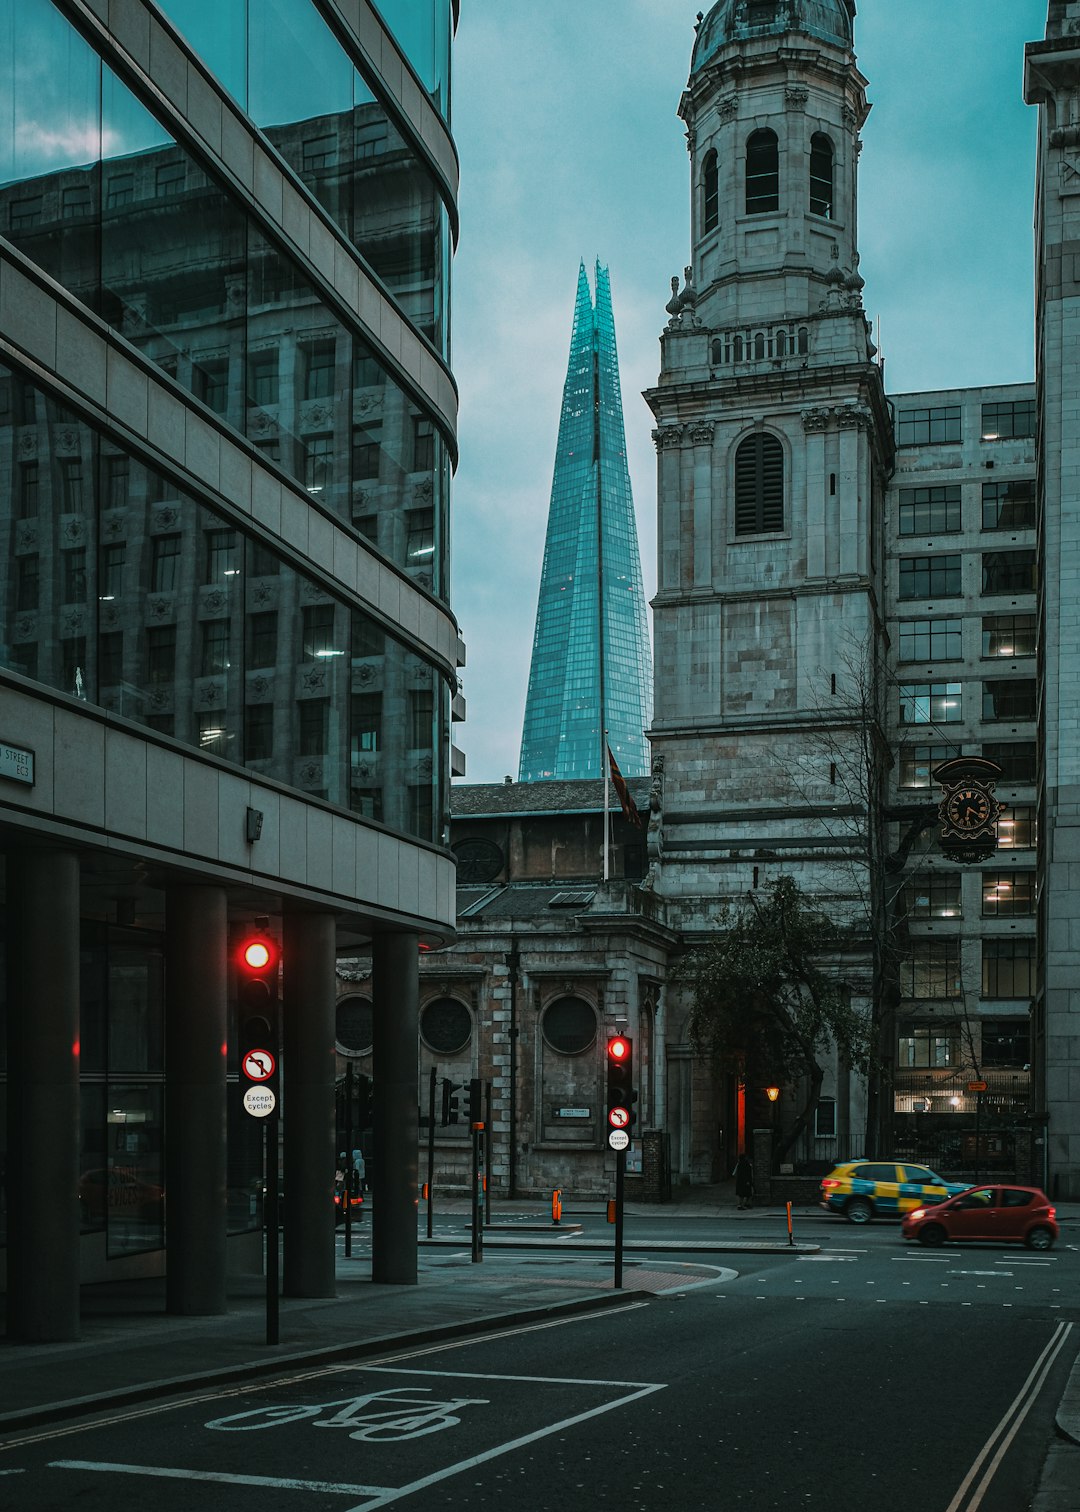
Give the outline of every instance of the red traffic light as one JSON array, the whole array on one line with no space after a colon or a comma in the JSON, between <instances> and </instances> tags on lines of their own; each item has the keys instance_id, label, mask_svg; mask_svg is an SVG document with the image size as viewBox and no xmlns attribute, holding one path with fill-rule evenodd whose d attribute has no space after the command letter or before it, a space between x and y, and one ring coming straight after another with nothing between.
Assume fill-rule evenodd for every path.
<instances>
[{"instance_id":1,"label":"red traffic light","mask_svg":"<svg viewBox=\"0 0 1080 1512\"><path fill-rule=\"evenodd\" d=\"M277 953L274 943L262 935L246 938L240 947L239 956L240 965L249 973L261 973L269 969L275 964Z\"/></svg>"},{"instance_id":2,"label":"red traffic light","mask_svg":"<svg viewBox=\"0 0 1080 1512\"><path fill-rule=\"evenodd\" d=\"M627 1037L617 1036L608 1040L607 1053L610 1060L619 1063L628 1061L631 1054L631 1042Z\"/></svg>"}]
</instances>

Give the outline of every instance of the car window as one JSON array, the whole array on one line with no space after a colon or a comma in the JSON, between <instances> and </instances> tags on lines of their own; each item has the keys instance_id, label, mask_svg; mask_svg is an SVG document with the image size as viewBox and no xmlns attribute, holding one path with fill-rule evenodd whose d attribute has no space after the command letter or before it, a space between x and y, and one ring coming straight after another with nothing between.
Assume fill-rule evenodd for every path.
<instances>
[{"instance_id":1,"label":"car window","mask_svg":"<svg viewBox=\"0 0 1080 1512\"><path fill-rule=\"evenodd\" d=\"M932 1171L927 1168L919 1166L907 1166L904 1168L905 1174L905 1180L909 1183L919 1185L945 1185Z\"/></svg>"},{"instance_id":2,"label":"car window","mask_svg":"<svg viewBox=\"0 0 1080 1512\"><path fill-rule=\"evenodd\" d=\"M853 1174L860 1179L875 1182L897 1182L897 1170L894 1164L874 1164L861 1165Z\"/></svg>"},{"instance_id":3,"label":"car window","mask_svg":"<svg viewBox=\"0 0 1080 1512\"><path fill-rule=\"evenodd\" d=\"M1003 1188L1001 1192L1001 1204L1005 1207L1017 1208L1029 1205L1032 1201L1032 1193L1024 1190Z\"/></svg>"},{"instance_id":4,"label":"car window","mask_svg":"<svg viewBox=\"0 0 1080 1512\"><path fill-rule=\"evenodd\" d=\"M984 1209L993 1205L994 1194L992 1189L985 1188L969 1192L963 1194L955 1200L955 1206L964 1209Z\"/></svg>"}]
</instances>

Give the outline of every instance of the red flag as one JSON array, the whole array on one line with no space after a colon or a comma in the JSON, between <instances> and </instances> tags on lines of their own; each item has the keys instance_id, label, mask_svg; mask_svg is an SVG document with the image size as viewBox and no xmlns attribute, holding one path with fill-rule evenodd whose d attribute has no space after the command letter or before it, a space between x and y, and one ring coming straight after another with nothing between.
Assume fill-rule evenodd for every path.
<instances>
[{"instance_id":1,"label":"red flag","mask_svg":"<svg viewBox=\"0 0 1080 1512\"><path fill-rule=\"evenodd\" d=\"M627 820L638 828L642 828L642 818L609 745L607 749L611 779L619 799L622 811Z\"/></svg>"}]
</instances>

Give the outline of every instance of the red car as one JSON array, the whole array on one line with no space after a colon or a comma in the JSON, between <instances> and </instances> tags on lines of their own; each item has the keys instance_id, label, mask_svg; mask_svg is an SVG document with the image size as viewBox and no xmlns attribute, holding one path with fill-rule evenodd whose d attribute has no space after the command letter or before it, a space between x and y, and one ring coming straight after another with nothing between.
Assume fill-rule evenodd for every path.
<instances>
[{"instance_id":1,"label":"red car","mask_svg":"<svg viewBox=\"0 0 1080 1512\"><path fill-rule=\"evenodd\" d=\"M1054 1208L1040 1189L1009 1184L974 1187L933 1206L917 1207L904 1218L901 1227L904 1238L932 1246L940 1245L946 1241L969 1240L1000 1242L1020 1242L1035 1250L1048 1250L1059 1235Z\"/></svg>"}]
</instances>

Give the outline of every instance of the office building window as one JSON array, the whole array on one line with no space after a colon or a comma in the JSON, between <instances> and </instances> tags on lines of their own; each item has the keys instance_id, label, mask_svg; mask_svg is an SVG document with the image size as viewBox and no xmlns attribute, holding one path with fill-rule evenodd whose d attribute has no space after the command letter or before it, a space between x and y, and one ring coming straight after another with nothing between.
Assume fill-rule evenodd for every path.
<instances>
[{"instance_id":1,"label":"office building window","mask_svg":"<svg viewBox=\"0 0 1080 1512\"><path fill-rule=\"evenodd\" d=\"M176 631L175 626L151 627L146 632L147 668L147 680L150 685L160 685L173 682L175 677Z\"/></svg>"},{"instance_id":2,"label":"office building window","mask_svg":"<svg viewBox=\"0 0 1080 1512\"><path fill-rule=\"evenodd\" d=\"M908 1023L900 1026L898 1041L898 1067L906 1069L944 1069L956 1064L959 1059L959 1034L956 1024L938 1024L928 1025Z\"/></svg>"},{"instance_id":3,"label":"office building window","mask_svg":"<svg viewBox=\"0 0 1080 1512\"><path fill-rule=\"evenodd\" d=\"M703 229L706 233L716 229L719 223L719 189L718 156L716 150L711 150L706 156L703 167L702 188L703 199L702 210Z\"/></svg>"},{"instance_id":4,"label":"office building window","mask_svg":"<svg viewBox=\"0 0 1080 1512\"><path fill-rule=\"evenodd\" d=\"M154 537L152 543L151 592L174 592L178 586L179 580L181 537L176 535Z\"/></svg>"},{"instance_id":5,"label":"office building window","mask_svg":"<svg viewBox=\"0 0 1080 1512\"><path fill-rule=\"evenodd\" d=\"M43 201L40 195L11 199L10 206L10 226L13 231L24 231L40 224L42 219Z\"/></svg>"},{"instance_id":6,"label":"office building window","mask_svg":"<svg viewBox=\"0 0 1080 1512\"><path fill-rule=\"evenodd\" d=\"M958 938L938 939L923 938L910 941L909 952L900 962L900 986L903 997L919 999L955 999L961 995L960 976L960 947Z\"/></svg>"},{"instance_id":7,"label":"office building window","mask_svg":"<svg viewBox=\"0 0 1080 1512\"><path fill-rule=\"evenodd\" d=\"M236 532L231 529L210 529L205 532L206 568L204 582L223 586L239 574L241 562L239 541Z\"/></svg>"},{"instance_id":8,"label":"office building window","mask_svg":"<svg viewBox=\"0 0 1080 1512\"><path fill-rule=\"evenodd\" d=\"M304 369L304 399L308 400L331 397L334 391L335 357L336 345L333 338L312 342L306 349Z\"/></svg>"},{"instance_id":9,"label":"office building window","mask_svg":"<svg viewBox=\"0 0 1080 1512\"><path fill-rule=\"evenodd\" d=\"M204 622L201 627L201 650L200 675L207 676L222 674L228 671L230 664L229 647L230 621L226 619Z\"/></svg>"},{"instance_id":10,"label":"office building window","mask_svg":"<svg viewBox=\"0 0 1080 1512\"><path fill-rule=\"evenodd\" d=\"M899 560L899 598L903 600L958 597L962 595L962 559L960 554L941 554L943 555L904 557Z\"/></svg>"},{"instance_id":11,"label":"office building window","mask_svg":"<svg viewBox=\"0 0 1080 1512\"><path fill-rule=\"evenodd\" d=\"M246 762L267 760L273 757L273 724L274 706L270 703L263 704L250 704L245 707L244 749Z\"/></svg>"},{"instance_id":12,"label":"office building window","mask_svg":"<svg viewBox=\"0 0 1080 1512\"><path fill-rule=\"evenodd\" d=\"M982 527L984 531L1011 530L1034 528L1036 521L1036 499L1034 479L984 483L982 487Z\"/></svg>"},{"instance_id":13,"label":"office building window","mask_svg":"<svg viewBox=\"0 0 1080 1512\"><path fill-rule=\"evenodd\" d=\"M1025 917L1035 915L1036 877L1034 871L998 871L982 873L982 914L989 917Z\"/></svg>"},{"instance_id":14,"label":"office building window","mask_svg":"<svg viewBox=\"0 0 1080 1512\"><path fill-rule=\"evenodd\" d=\"M982 682L982 720L1007 720L1016 721L1033 720L1036 715L1036 680L1015 678Z\"/></svg>"},{"instance_id":15,"label":"office building window","mask_svg":"<svg viewBox=\"0 0 1080 1512\"><path fill-rule=\"evenodd\" d=\"M1035 937L1010 937L988 938L982 941L982 997L987 998L1031 998L1035 989Z\"/></svg>"},{"instance_id":16,"label":"office building window","mask_svg":"<svg viewBox=\"0 0 1080 1512\"><path fill-rule=\"evenodd\" d=\"M228 754L228 732L225 726L225 717L222 712L200 712L197 717L198 743L202 750L223 757Z\"/></svg>"},{"instance_id":17,"label":"office building window","mask_svg":"<svg viewBox=\"0 0 1080 1512\"><path fill-rule=\"evenodd\" d=\"M80 185L64 189L62 195L62 216L64 220L79 219L90 215L93 209L91 193L89 185Z\"/></svg>"},{"instance_id":18,"label":"office building window","mask_svg":"<svg viewBox=\"0 0 1080 1512\"><path fill-rule=\"evenodd\" d=\"M1008 849L1032 849L1036 846L1037 834L1036 809L1031 805L1014 805L1010 804L997 822L999 850Z\"/></svg>"},{"instance_id":19,"label":"office building window","mask_svg":"<svg viewBox=\"0 0 1080 1512\"><path fill-rule=\"evenodd\" d=\"M981 749L983 757L998 764L1002 770L1001 783L1023 784L1035 782L1036 776L1036 747L1033 741L984 743Z\"/></svg>"},{"instance_id":20,"label":"office building window","mask_svg":"<svg viewBox=\"0 0 1080 1512\"><path fill-rule=\"evenodd\" d=\"M982 620L982 657L1004 657L1011 658L1035 655L1036 649L1036 617L1034 613L1024 614L1008 614L984 616Z\"/></svg>"},{"instance_id":21,"label":"office building window","mask_svg":"<svg viewBox=\"0 0 1080 1512\"><path fill-rule=\"evenodd\" d=\"M1031 437L1035 436L1036 415L1034 399L983 403L982 408L981 439L986 440Z\"/></svg>"},{"instance_id":22,"label":"office building window","mask_svg":"<svg viewBox=\"0 0 1080 1512\"><path fill-rule=\"evenodd\" d=\"M928 789L933 785L932 773L936 766L957 754L956 748L947 744L913 744L900 747L898 759L898 786L904 789Z\"/></svg>"},{"instance_id":23,"label":"office building window","mask_svg":"<svg viewBox=\"0 0 1080 1512\"><path fill-rule=\"evenodd\" d=\"M752 133L747 140L746 153L745 209L747 214L775 212L779 207L779 177L778 140L776 134L767 128Z\"/></svg>"},{"instance_id":24,"label":"office building window","mask_svg":"<svg viewBox=\"0 0 1080 1512\"><path fill-rule=\"evenodd\" d=\"M325 754L328 745L329 699L309 699L299 702L299 755L310 756Z\"/></svg>"},{"instance_id":25,"label":"office building window","mask_svg":"<svg viewBox=\"0 0 1080 1512\"><path fill-rule=\"evenodd\" d=\"M379 360L361 341L357 340L354 342L353 359L353 388L359 388L385 385L387 381L387 373Z\"/></svg>"},{"instance_id":26,"label":"office building window","mask_svg":"<svg viewBox=\"0 0 1080 1512\"><path fill-rule=\"evenodd\" d=\"M901 724L916 724L957 722L962 720L962 684L955 682L933 684L899 684L899 719Z\"/></svg>"},{"instance_id":27,"label":"office building window","mask_svg":"<svg viewBox=\"0 0 1080 1512\"><path fill-rule=\"evenodd\" d=\"M988 552L982 554L982 591L984 595L1029 593L1035 590L1036 555L1034 549L1003 552Z\"/></svg>"},{"instance_id":28,"label":"office building window","mask_svg":"<svg viewBox=\"0 0 1080 1512\"><path fill-rule=\"evenodd\" d=\"M961 878L959 873L939 871L919 872L906 883L903 893L903 911L905 916L913 919L962 918Z\"/></svg>"},{"instance_id":29,"label":"office building window","mask_svg":"<svg viewBox=\"0 0 1080 1512\"><path fill-rule=\"evenodd\" d=\"M407 560L410 567L422 566L430 563L434 552L434 513L430 510L414 510L407 515Z\"/></svg>"},{"instance_id":30,"label":"office building window","mask_svg":"<svg viewBox=\"0 0 1080 1512\"><path fill-rule=\"evenodd\" d=\"M279 365L277 348L254 351L249 358L249 403L259 406L271 406L278 404L279 394Z\"/></svg>"},{"instance_id":31,"label":"office building window","mask_svg":"<svg viewBox=\"0 0 1080 1512\"><path fill-rule=\"evenodd\" d=\"M22 519L36 517L39 507L39 463L27 463L19 464L18 475L18 516Z\"/></svg>"},{"instance_id":32,"label":"office building window","mask_svg":"<svg viewBox=\"0 0 1080 1512\"><path fill-rule=\"evenodd\" d=\"M121 508L127 505L130 485L130 463L126 456L108 455L103 458L104 503L107 508Z\"/></svg>"},{"instance_id":33,"label":"office building window","mask_svg":"<svg viewBox=\"0 0 1080 1512\"><path fill-rule=\"evenodd\" d=\"M61 552L63 567L63 602L71 604L85 602L87 590L86 573L86 551L83 547Z\"/></svg>"},{"instance_id":34,"label":"office building window","mask_svg":"<svg viewBox=\"0 0 1080 1512\"><path fill-rule=\"evenodd\" d=\"M335 608L332 604L305 606L302 611L302 655L305 660L320 659L333 656L336 652L334 636Z\"/></svg>"},{"instance_id":35,"label":"office building window","mask_svg":"<svg viewBox=\"0 0 1080 1512\"><path fill-rule=\"evenodd\" d=\"M900 488L898 510L898 533L902 536L926 536L960 532L962 527L961 514L961 490L959 485Z\"/></svg>"},{"instance_id":36,"label":"office building window","mask_svg":"<svg viewBox=\"0 0 1080 1512\"><path fill-rule=\"evenodd\" d=\"M336 165L338 160L337 139L332 135L325 135L306 140L302 143L302 160L304 172L312 172L325 169Z\"/></svg>"},{"instance_id":37,"label":"office building window","mask_svg":"<svg viewBox=\"0 0 1080 1512\"><path fill-rule=\"evenodd\" d=\"M224 416L228 410L228 387L229 373L228 360L224 358L200 361L192 363L193 391L214 413Z\"/></svg>"},{"instance_id":38,"label":"office building window","mask_svg":"<svg viewBox=\"0 0 1080 1512\"><path fill-rule=\"evenodd\" d=\"M736 535L771 533L784 530L784 458L782 445L776 437L764 432L758 432L742 440L736 451L734 469L734 530Z\"/></svg>"},{"instance_id":39,"label":"office building window","mask_svg":"<svg viewBox=\"0 0 1080 1512\"><path fill-rule=\"evenodd\" d=\"M918 445L960 442L962 438L961 427L961 408L958 404L905 410L899 413L897 423L897 440L900 447Z\"/></svg>"},{"instance_id":40,"label":"office building window","mask_svg":"<svg viewBox=\"0 0 1080 1512\"><path fill-rule=\"evenodd\" d=\"M830 218L833 213L834 179L834 151L832 141L822 133L814 133L811 139L811 150L809 168L809 205L810 213Z\"/></svg>"},{"instance_id":41,"label":"office building window","mask_svg":"<svg viewBox=\"0 0 1080 1512\"><path fill-rule=\"evenodd\" d=\"M836 1102L834 1098L823 1097L819 1101L815 1110L815 1138L835 1138L837 1133L837 1125Z\"/></svg>"},{"instance_id":42,"label":"office building window","mask_svg":"<svg viewBox=\"0 0 1080 1512\"><path fill-rule=\"evenodd\" d=\"M130 204L134 198L134 174L130 172L112 172L106 182L106 209L115 209Z\"/></svg>"},{"instance_id":43,"label":"office building window","mask_svg":"<svg viewBox=\"0 0 1080 1512\"><path fill-rule=\"evenodd\" d=\"M1030 1025L1028 1019L984 1019L981 1024L981 1040L982 1044L981 1065L987 1068L1027 1068L1030 1063Z\"/></svg>"},{"instance_id":44,"label":"office building window","mask_svg":"<svg viewBox=\"0 0 1080 1512\"><path fill-rule=\"evenodd\" d=\"M39 556L35 553L18 557L16 561L17 575L16 606L18 610L25 611L37 610L39 602Z\"/></svg>"},{"instance_id":45,"label":"office building window","mask_svg":"<svg viewBox=\"0 0 1080 1512\"><path fill-rule=\"evenodd\" d=\"M157 198L170 197L182 193L185 187L186 179L186 165L184 161L180 161L161 165L156 171L155 188Z\"/></svg>"},{"instance_id":46,"label":"office building window","mask_svg":"<svg viewBox=\"0 0 1080 1512\"><path fill-rule=\"evenodd\" d=\"M322 434L307 437L304 444L304 485L309 494L320 496L327 492L333 484L334 460L334 443L332 434Z\"/></svg>"},{"instance_id":47,"label":"office building window","mask_svg":"<svg viewBox=\"0 0 1080 1512\"><path fill-rule=\"evenodd\" d=\"M432 422L423 416L413 415L412 420L412 471L417 472L430 472L434 466L434 428Z\"/></svg>"},{"instance_id":48,"label":"office building window","mask_svg":"<svg viewBox=\"0 0 1080 1512\"><path fill-rule=\"evenodd\" d=\"M59 465L62 493L62 509L68 513L82 513L84 505L83 480L83 466L81 458L66 458Z\"/></svg>"},{"instance_id":49,"label":"office building window","mask_svg":"<svg viewBox=\"0 0 1080 1512\"><path fill-rule=\"evenodd\" d=\"M428 689L410 690L408 697L409 723L409 746L415 749L429 748L433 740L434 700L432 691Z\"/></svg>"},{"instance_id":50,"label":"office building window","mask_svg":"<svg viewBox=\"0 0 1080 1512\"><path fill-rule=\"evenodd\" d=\"M382 725L382 694L353 695L351 703L351 746L354 768L363 753L375 753L380 749Z\"/></svg>"},{"instance_id":51,"label":"office building window","mask_svg":"<svg viewBox=\"0 0 1080 1512\"><path fill-rule=\"evenodd\" d=\"M122 597L124 568L126 559L126 545L122 543L113 543L103 547L101 553L99 589L99 597L104 601L116 600Z\"/></svg>"},{"instance_id":52,"label":"office building window","mask_svg":"<svg viewBox=\"0 0 1080 1512\"><path fill-rule=\"evenodd\" d=\"M958 618L943 618L906 621L899 623L899 661L904 662L912 661L927 662L961 659L963 654L962 641L962 620Z\"/></svg>"},{"instance_id":53,"label":"office building window","mask_svg":"<svg viewBox=\"0 0 1080 1512\"><path fill-rule=\"evenodd\" d=\"M265 611L247 615L247 635L246 658L248 670L273 668L276 664L277 656L277 628L278 616L276 611Z\"/></svg>"},{"instance_id":54,"label":"office building window","mask_svg":"<svg viewBox=\"0 0 1080 1512\"><path fill-rule=\"evenodd\" d=\"M369 422L362 426L354 427L352 434L352 475L355 482L378 479L381 442L381 422Z\"/></svg>"}]
</instances>

